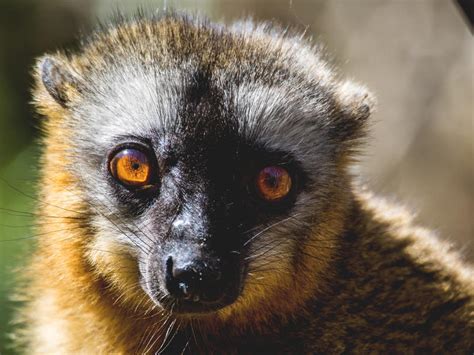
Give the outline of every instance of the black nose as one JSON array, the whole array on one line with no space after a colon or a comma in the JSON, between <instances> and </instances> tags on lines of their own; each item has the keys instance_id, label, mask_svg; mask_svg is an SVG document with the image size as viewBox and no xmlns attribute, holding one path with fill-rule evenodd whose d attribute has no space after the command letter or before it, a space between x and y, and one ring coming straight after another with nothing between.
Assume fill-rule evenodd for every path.
<instances>
[{"instance_id":1,"label":"black nose","mask_svg":"<svg viewBox=\"0 0 474 355\"><path fill-rule=\"evenodd\" d=\"M170 294L175 298L195 302L213 303L218 301L222 298L224 291L221 272L218 267L212 266L202 261L196 261L177 263L171 256L167 259L166 266L166 286Z\"/></svg>"}]
</instances>

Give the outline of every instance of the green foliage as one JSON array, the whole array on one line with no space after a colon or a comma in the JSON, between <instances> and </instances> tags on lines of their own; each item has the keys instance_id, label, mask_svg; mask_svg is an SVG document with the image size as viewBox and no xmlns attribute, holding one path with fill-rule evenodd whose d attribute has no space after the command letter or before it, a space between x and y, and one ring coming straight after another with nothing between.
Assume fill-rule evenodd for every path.
<instances>
[{"instance_id":1,"label":"green foliage","mask_svg":"<svg viewBox=\"0 0 474 355\"><path fill-rule=\"evenodd\" d=\"M13 353L8 347L10 343L8 336L12 329L11 321L15 305L12 299L12 295L17 271L21 271L21 267L25 264L31 254L35 239L32 233L31 225L34 221L32 214L34 210L35 181L37 176L36 161L36 149L32 145L19 154L6 166L0 171L0 281L0 354L6 354Z\"/></svg>"}]
</instances>

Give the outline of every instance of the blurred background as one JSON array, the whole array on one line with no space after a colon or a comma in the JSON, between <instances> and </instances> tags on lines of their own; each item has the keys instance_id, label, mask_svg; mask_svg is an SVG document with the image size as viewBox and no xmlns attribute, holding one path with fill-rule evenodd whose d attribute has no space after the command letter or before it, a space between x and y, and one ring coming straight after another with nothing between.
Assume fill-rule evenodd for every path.
<instances>
[{"instance_id":1,"label":"blurred background","mask_svg":"<svg viewBox=\"0 0 474 355\"><path fill-rule=\"evenodd\" d=\"M0 354L9 353L7 337L14 303L9 297L14 283L13 271L22 267L31 254L35 239L30 229L33 222L35 183L38 165L39 138L38 123L41 118L34 115L30 104L31 70L35 58L45 52L77 46L79 36L89 33L99 21L106 21L117 9L131 14L140 6L151 11L168 7L198 11L215 20L227 22L247 16L260 20L274 21L306 32L307 37L326 45L330 57L343 74L367 85L378 97L378 110L372 120L372 136L357 170L372 190L394 201L402 202L418 215L420 223L435 229L441 237L453 243L470 262L474 261L474 164L473 91L474 47L471 32L456 3L445 0L227 0L162 1L62 0L0 0Z\"/></svg>"}]
</instances>

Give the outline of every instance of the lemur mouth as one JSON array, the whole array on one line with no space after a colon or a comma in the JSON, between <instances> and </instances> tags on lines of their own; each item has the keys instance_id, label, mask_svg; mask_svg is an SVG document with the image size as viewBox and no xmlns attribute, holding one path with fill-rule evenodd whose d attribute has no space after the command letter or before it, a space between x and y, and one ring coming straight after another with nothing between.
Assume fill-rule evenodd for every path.
<instances>
[{"instance_id":1,"label":"lemur mouth","mask_svg":"<svg viewBox=\"0 0 474 355\"><path fill-rule=\"evenodd\" d=\"M211 301L205 299L201 299L200 296L194 296L188 299L180 298L154 290L152 290L148 287L144 285L145 291L155 304L169 312L176 315L195 317L196 316L205 316L203 315L214 313L234 303L240 295L240 287L235 293L233 290L229 290L220 297Z\"/></svg>"},{"instance_id":2,"label":"lemur mouth","mask_svg":"<svg viewBox=\"0 0 474 355\"><path fill-rule=\"evenodd\" d=\"M177 300L173 298L165 299L160 302L163 307L165 304L170 305L165 307L168 311L174 314L178 315L191 316L202 316L207 314L214 313L222 309L231 304L235 301L237 297L222 297L222 298L212 303L208 303L204 301L196 300Z\"/></svg>"}]
</instances>

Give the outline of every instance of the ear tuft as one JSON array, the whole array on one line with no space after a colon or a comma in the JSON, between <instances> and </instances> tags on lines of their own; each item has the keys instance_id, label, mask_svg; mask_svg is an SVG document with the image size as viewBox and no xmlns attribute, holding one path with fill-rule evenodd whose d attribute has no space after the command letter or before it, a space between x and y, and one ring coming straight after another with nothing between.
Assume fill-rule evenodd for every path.
<instances>
[{"instance_id":1,"label":"ear tuft","mask_svg":"<svg viewBox=\"0 0 474 355\"><path fill-rule=\"evenodd\" d=\"M80 81L78 77L62 60L51 57L44 57L39 62L38 67L42 83L51 97L64 108L68 107L72 99L80 90Z\"/></svg>"},{"instance_id":2,"label":"ear tuft","mask_svg":"<svg viewBox=\"0 0 474 355\"><path fill-rule=\"evenodd\" d=\"M376 101L374 97L366 88L351 81L345 81L338 86L337 93L337 101L344 114L355 120L364 121L375 111Z\"/></svg>"},{"instance_id":3,"label":"ear tuft","mask_svg":"<svg viewBox=\"0 0 474 355\"><path fill-rule=\"evenodd\" d=\"M366 136L367 119L374 112L376 101L372 94L364 87L349 81L341 82L336 88L335 93L335 98L338 114L338 119L336 120L334 134L342 141L352 142Z\"/></svg>"}]
</instances>

